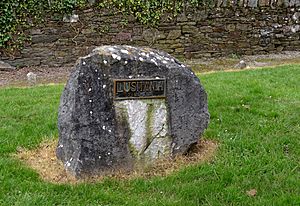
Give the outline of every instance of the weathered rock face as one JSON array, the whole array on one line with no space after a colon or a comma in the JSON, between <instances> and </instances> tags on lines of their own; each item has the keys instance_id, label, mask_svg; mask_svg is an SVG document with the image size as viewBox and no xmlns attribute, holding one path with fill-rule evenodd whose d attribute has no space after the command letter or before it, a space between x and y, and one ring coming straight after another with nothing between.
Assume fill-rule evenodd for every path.
<instances>
[{"instance_id":1,"label":"weathered rock face","mask_svg":"<svg viewBox=\"0 0 300 206\"><path fill-rule=\"evenodd\" d=\"M57 149L57 157L64 162L65 168L77 176L81 176L93 174L102 174L117 169L131 169L135 162L149 162L162 156L180 154L185 153L191 145L196 143L207 126L209 121L209 115L207 107L207 96L197 77L186 67L168 54L147 48L136 48L128 46L104 46L96 49L89 55L79 59L62 95L60 104L58 121L59 135L59 143ZM125 96L120 99L116 96L119 89L115 82L120 80L124 87ZM151 88L160 96L147 96ZM125 79L126 83L121 80Z\"/></svg>"}]
</instances>

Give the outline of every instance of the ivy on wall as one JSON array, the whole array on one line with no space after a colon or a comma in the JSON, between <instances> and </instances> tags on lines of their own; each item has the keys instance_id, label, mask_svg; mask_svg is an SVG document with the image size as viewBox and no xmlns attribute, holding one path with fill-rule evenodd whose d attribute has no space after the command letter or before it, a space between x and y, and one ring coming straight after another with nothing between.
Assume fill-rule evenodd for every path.
<instances>
[{"instance_id":1,"label":"ivy on wall","mask_svg":"<svg viewBox=\"0 0 300 206\"><path fill-rule=\"evenodd\" d=\"M87 7L96 7L101 8L116 9L126 15L132 15L140 22L147 25L153 25L157 24L164 13L172 13L175 15L183 11L187 4L198 7L207 5L213 0L133 0L1 0L0 5L0 49L4 49L11 53L16 50L18 50L23 46L25 42L30 40L30 36L26 35L24 31L38 23L41 23L44 19L46 14L52 13L65 14L70 14L73 10L80 9Z\"/></svg>"}]
</instances>

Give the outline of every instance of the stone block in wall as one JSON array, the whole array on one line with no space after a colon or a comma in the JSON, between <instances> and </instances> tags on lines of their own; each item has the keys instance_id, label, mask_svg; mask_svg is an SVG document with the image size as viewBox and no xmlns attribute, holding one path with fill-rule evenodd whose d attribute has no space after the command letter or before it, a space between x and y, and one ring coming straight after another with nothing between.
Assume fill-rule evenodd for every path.
<instances>
[{"instance_id":1,"label":"stone block in wall","mask_svg":"<svg viewBox=\"0 0 300 206\"><path fill-rule=\"evenodd\" d=\"M175 44L171 44L170 47L170 48L175 49L182 48L185 46L181 43L173 43Z\"/></svg>"},{"instance_id":2,"label":"stone block in wall","mask_svg":"<svg viewBox=\"0 0 300 206\"><path fill-rule=\"evenodd\" d=\"M213 55L209 52L207 51L202 51L198 52L192 52L191 54L193 58L201 58L205 57L209 58Z\"/></svg>"},{"instance_id":3,"label":"stone block in wall","mask_svg":"<svg viewBox=\"0 0 300 206\"><path fill-rule=\"evenodd\" d=\"M127 32L119 32L115 37L114 39L113 37L113 41L116 42L132 41L132 37L131 33Z\"/></svg>"},{"instance_id":4,"label":"stone block in wall","mask_svg":"<svg viewBox=\"0 0 300 206\"><path fill-rule=\"evenodd\" d=\"M175 25L179 26L183 26L188 25L195 26L196 24L196 22L180 22Z\"/></svg>"},{"instance_id":5,"label":"stone block in wall","mask_svg":"<svg viewBox=\"0 0 300 206\"><path fill-rule=\"evenodd\" d=\"M232 32L236 30L236 28L235 24L230 24L226 25L226 30L230 32Z\"/></svg>"},{"instance_id":6,"label":"stone block in wall","mask_svg":"<svg viewBox=\"0 0 300 206\"><path fill-rule=\"evenodd\" d=\"M163 32L159 31L157 35L156 36L156 40L162 40L167 38L166 34Z\"/></svg>"},{"instance_id":7,"label":"stone block in wall","mask_svg":"<svg viewBox=\"0 0 300 206\"><path fill-rule=\"evenodd\" d=\"M154 48L159 49L162 51L170 53L174 53L174 49L164 47L161 45L153 45Z\"/></svg>"},{"instance_id":8,"label":"stone block in wall","mask_svg":"<svg viewBox=\"0 0 300 206\"><path fill-rule=\"evenodd\" d=\"M62 28L56 28L56 25L54 24L50 24L45 27L47 28L43 28L43 34L52 35L60 35L60 34L62 30L66 31L66 28L65 30Z\"/></svg>"},{"instance_id":9,"label":"stone block in wall","mask_svg":"<svg viewBox=\"0 0 300 206\"><path fill-rule=\"evenodd\" d=\"M176 39L180 37L181 35L181 30L171 30L168 35L167 38L168 39L172 39L170 40L175 39Z\"/></svg>"},{"instance_id":10,"label":"stone block in wall","mask_svg":"<svg viewBox=\"0 0 300 206\"><path fill-rule=\"evenodd\" d=\"M198 23L196 24L202 23L200 22L205 22L208 17L208 11L206 10L200 10L198 11L193 11L191 14L190 20L196 22Z\"/></svg>"},{"instance_id":11,"label":"stone block in wall","mask_svg":"<svg viewBox=\"0 0 300 206\"><path fill-rule=\"evenodd\" d=\"M185 13L181 13L183 14L179 14L176 19L178 23L179 22L187 22L188 20L188 19Z\"/></svg>"},{"instance_id":12,"label":"stone block in wall","mask_svg":"<svg viewBox=\"0 0 300 206\"><path fill-rule=\"evenodd\" d=\"M258 0L248 0L248 6L252 8L259 6L258 5Z\"/></svg>"},{"instance_id":13,"label":"stone block in wall","mask_svg":"<svg viewBox=\"0 0 300 206\"><path fill-rule=\"evenodd\" d=\"M175 52L174 50L175 54L183 54L185 50L184 48L175 48Z\"/></svg>"},{"instance_id":14,"label":"stone block in wall","mask_svg":"<svg viewBox=\"0 0 300 206\"><path fill-rule=\"evenodd\" d=\"M236 29L238 30L245 31L252 30L252 28L250 24L243 24L239 23L236 25Z\"/></svg>"},{"instance_id":15,"label":"stone block in wall","mask_svg":"<svg viewBox=\"0 0 300 206\"><path fill-rule=\"evenodd\" d=\"M44 31L41 31L43 30L36 28L38 29L32 28L34 29L29 30L29 33L32 35L40 35L44 33Z\"/></svg>"},{"instance_id":16,"label":"stone block in wall","mask_svg":"<svg viewBox=\"0 0 300 206\"><path fill-rule=\"evenodd\" d=\"M159 25L159 30L162 31L166 31L167 32L171 30L181 30L181 26L172 25L168 25L164 26Z\"/></svg>"},{"instance_id":17,"label":"stone block in wall","mask_svg":"<svg viewBox=\"0 0 300 206\"><path fill-rule=\"evenodd\" d=\"M280 52L284 50L284 47L282 46L277 46L276 49L277 52Z\"/></svg>"},{"instance_id":18,"label":"stone block in wall","mask_svg":"<svg viewBox=\"0 0 300 206\"><path fill-rule=\"evenodd\" d=\"M132 35L132 40L133 42L138 41L143 41L144 40L143 36L138 35L134 35L133 37Z\"/></svg>"},{"instance_id":19,"label":"stone block in wall","mask_svg":"<svg viewBox=\"0 0 300 206\"><path fill-rule=\"evenodd\" d=\"M50 43L55 42L59 39L59 35L47 35L41 34L43 35L33 35L31 39L31 41L33 44L40 43Z\"/></svg>"},{"instance_id":20,"label":"stone block in wall","mask_svg":"<svg viewBox=\"0 0 300 206\"><path fill-rule=\"evenodd\" d=\"M156 38L155 39L156 35L160 32L156 29L155 29L151 28L153 29L148 29L144 30L142 35L144 40L149 43L151 44L155 42Z\"/></svg>"},{"instance_id":21,"label":"stone block in wall","mask_svg":"<svg viewBox=\"0 0 300 206\"><path fill-rule=\"evenodd\" d=\"M300 41L299 40L295 40L295 41L290 42L290 46L300 46Z\"/></svg>"},{"instance_id":22,"label":"stone block in wall","mask_svg":"<svg viewBox=\"0 0 300 206\"><path fill-rule=\"evenodd\" d=\"M22 50L21 51L22 56L26 58L33 57L41 57L48 58L48 57L53 55L53 50L45 45L42 47L27 47Z\"/></svg>"},{"instance_id":23,"label":"stone block in wall","mask_svg":"<svg viewBox=\"0 0 300 206\"><path fill-rule=\"evenodd\" d=\"M182 41L180 39L176 39L174 40L160 40L160 42L165 42L167 44L174 44L179 43Z\"/></svg>"},{"instance_id":24,"label":"stone block in wall","mask_svg":"<svg viewBox=\"0 0 300 206\"><path fill-rule=\"evenodd\" d=\"M7 60L6 62L13 66L18 67L25 67L36 66L40 66L41 64L41 58L39 57L30 57L28 58L22 58L11 60Z\"/></svg>"},{"instance_id":25,"label":"stone block in wall","mask_svg":"<svg viewBox=\"0 0 300 206\"><path fill-rule=\"evenodd\" d=\"M91 28L85 28L81 30L81 33L87 35L85 34L90 34L95 33L95 29Z\"/></svg>"},{"instance_id":26,"label":"stone block in wall","mask_svg":"<svg viewBox=\"0 0 300 206\"><path fill-rule=\"evenodd\" d=\"M199 32L199 30L196 26L184 25L186 26L182 26L182 32L183 34L187 33L191 34Z\"/></svg>"},{"instance_id":27,"label":"stone block in wall","mask_svg":"<svg viewBox=\"0 0 300 206\"><path fill-rule=\"evenodd\" d=\"M191 52L191 53L195 52L200 51L203 49L203 45L197 44L199 45L192 45L185 47L185 51L187 52Z\"/></svg>"},{"instance_id":28,"label":"stone block in wall","mask_svg":"<svg viewBox=\"0 0 300 206\"><path fill-rule=\"evenodd\" d=\"M200 32L207 33L214 32L212 26L201 26L199 29Z\"/></svg>"}]
</instances>

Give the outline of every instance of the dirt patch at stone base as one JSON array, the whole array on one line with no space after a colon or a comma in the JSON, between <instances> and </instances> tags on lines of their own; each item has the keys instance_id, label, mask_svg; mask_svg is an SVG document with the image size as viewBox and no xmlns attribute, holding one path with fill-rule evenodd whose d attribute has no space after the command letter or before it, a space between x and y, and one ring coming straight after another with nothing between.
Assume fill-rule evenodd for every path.
<instances>
[{"instance_id":1,"label":"dirt patch at stone base","mask_svg":"<svg viewBox=\"0 0 300 206\"><path fill-rule=\"evenodd\" d=\"M98 182L103 180L104 176L91 177L92 178L78 180L70 174L65 171L62 163L56 158L55 151L57 144L57 140L49 140L42 143L38 148L31 150L20 149L16 155L19 159L23 161L27 165L36 171L44 181L60 184L65 183L73 184L85 182ZM152 165L147 167L137 167L134 171L128 172L121 171L117 171L110 175L106 175L105 177L109 177L119 179L131 179L140 177L145 178L149 178L155 176L166 176L174 172L184 168L188 166L197 164L212 160L214 156L217 149L218 145L215 141L209 140L201 140L198 144L194 146L192 150L185 156L178 156L172 159L162 159L156 162Z\"/></svg>"}]
</instances>

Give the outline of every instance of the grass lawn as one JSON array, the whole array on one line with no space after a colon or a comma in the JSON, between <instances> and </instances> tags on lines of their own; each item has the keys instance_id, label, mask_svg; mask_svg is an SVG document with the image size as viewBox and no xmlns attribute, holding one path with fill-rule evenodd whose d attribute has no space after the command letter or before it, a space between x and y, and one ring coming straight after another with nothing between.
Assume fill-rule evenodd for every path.
<instances>
[{"instance_id":1,"label":"grass lawn","mask_svg":"<svg viewBox=\"0 0 300 206\"><path fill-rule=\"evenodd\" d=\"M236 72L222 72L199 75L209 95L209 108L211 115L211 122L203 138L219 141L219 148L213 161L193 166L189 166L167 177L155 177L148 179L119 180L108 178L101 183L70 185L64 184L60 185L44 182L35 172L20 161L10 156L21 147L34 148L46 138L57 138L57 131L56 124L59 99L63 86L44 86L32 88L0 88L0 205L44 205L152 205L187 205L300 205L300 65L291 65L264 69L251 70ZM254 196L247 195L248 190L255 189L258 193Z\"/></svg>"}]
</instances>

